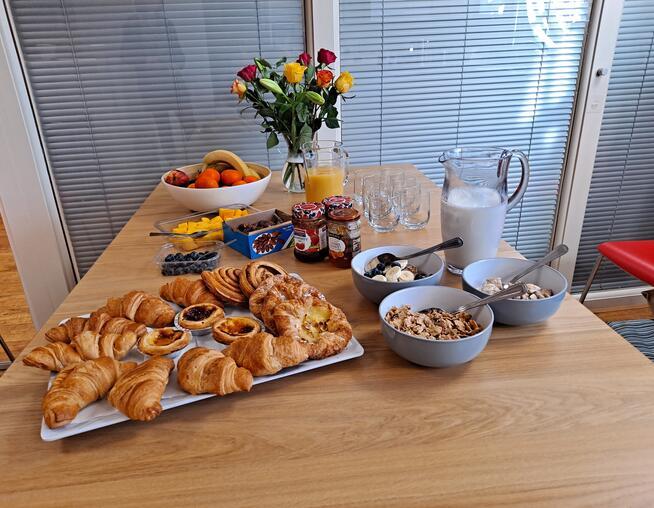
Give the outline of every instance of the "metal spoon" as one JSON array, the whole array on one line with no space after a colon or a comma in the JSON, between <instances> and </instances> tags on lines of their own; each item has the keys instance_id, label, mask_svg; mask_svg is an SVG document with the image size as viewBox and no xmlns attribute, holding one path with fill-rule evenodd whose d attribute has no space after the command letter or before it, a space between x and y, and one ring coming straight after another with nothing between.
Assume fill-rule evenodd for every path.
<instances>
[{"instance_id":1,"label":"metal spoon","mask_svg":"<svg viewBox=\"0 0 654 508\"><path fill-rule=\"evenodd\" d=\"M456 237L441 243L409 255L404 255L400 257L390 253L383 253L377 256L378 262L384 265L388 265L401 259L406 260L423 255L447 249L460 247L463 245L463 241L461 237Z\"/></svg>"},{"instance_id":2,"label":"metal spoon","mask_svg":"<svg viewBox=\"0 0 654 508\"><path fill-rule=\"evenodd\" d=\"M473 308L520 295L528 291L527 287L525 283L517 283L482 299L460 306L456 310L456 312L463 312Z\"/></svg>"},{"instance_id":3,"label":"metal spoon","mask_svg":"<svg viewBox=\"0 0 654 508\"><path fill-rule=\"evenodd\" d=\"M560 244L553 249L541 259L535 262L535 263L511 278L504 286L507 287L518 282L521 278L530 273L534 270L541 267L562 256L568 252L568 247L564 244Z\"/></svg>"},{"instance_id":4,"label":"metal spoon","mask_svg":"<svg viewBox=\"0 0 654 508\"><path fill-rule=\"evenodd\" d=\"M183 233L161 232L150 232L148 236L167 236L180 237L199 238L205 236L212 231L199 231L192 233Z\"/></svg>"}]
</instances>

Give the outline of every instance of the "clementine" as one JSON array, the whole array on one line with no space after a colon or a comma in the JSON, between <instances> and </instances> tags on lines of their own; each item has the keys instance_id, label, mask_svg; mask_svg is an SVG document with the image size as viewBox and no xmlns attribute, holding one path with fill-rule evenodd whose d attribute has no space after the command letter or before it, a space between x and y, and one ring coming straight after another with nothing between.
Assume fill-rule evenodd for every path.
<instances>
[{"instance_id":1,"label":"clementine","mask_svg":"<svg viewBox=\"0 0 654 508\"><path fill-rule=\"evenodd\" d=\"M250 176L246 176L243 180L247 183L249 183L257 181L260 179L258 176L252 175L248 175Z\"/></svg>"},{"instance_id":2,"label":"clementine","mask_svg":"<svg viewBox=\"0 0 654 508\"><path fill-rule=\"evenodd\" d=\"M201 175L206 175L207 179L208 177L215 179L219 184L221 177L220 172L213 168L209 167L202 171Z\"/></svg>"},{"instance_id":3,"label":"clementine","mask_svg":"<svg viewBox=\"0 0 654 508\"><path fill-rule=\"evenodd\" d=\"M236 170L231 169L229 170L224 170L221 174L221 180L224 185L232 185L236 182L242 179L241 173Z\"/></svg>"},{"instance_id":4,"label":"clementine","mask_svg":"<svg viewBox=\"0 0 654 508\"><path fill-rule=\"evenodd\" d=\"M220 186L217 180L213 178L210 174L206 175L205 176L204 172L196 179L196 188L216 188Z\"/></svg>"},{"instance_id":5,"label":"clementine","mask_svg":"<svg viewBox=\"0 0 654 508\"><path fill-rule=\"evenodd\" d=\"M231 185L233 186L244 185L249 183L243 180L238 180Z\"/></svg>"}]
</instances>

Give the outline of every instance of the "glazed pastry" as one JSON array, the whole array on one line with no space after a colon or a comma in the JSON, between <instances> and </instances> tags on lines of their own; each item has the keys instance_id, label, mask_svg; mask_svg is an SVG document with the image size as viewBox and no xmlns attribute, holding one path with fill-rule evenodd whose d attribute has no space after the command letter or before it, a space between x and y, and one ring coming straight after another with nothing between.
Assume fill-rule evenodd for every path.
<instances>
[{"instance_id":1,"label":"glazed pastry","mask_svg":"<svg viewBox=\"0 0 654 508\"><path fill-rule=\"evenodd\" d=\"M132 348L137 343L137 336L135 332L129 331L120 334L116 333L98 333L90 331L84 331L73 339L72 343L77 352L85 359L94 359L102 357L108 357L120 360L125 357Z\"/></svg>"},{"instance_id":2,"label":"glazed pastry","mask_svg":"<svg viewBox=\"0 0 654 508\"><path fill-rule=\"evenodd\" d=\"M44 398L42 404L43 415L46 425L50 428L58 428L71 422L83 408L106 395L112 387L119 376L135 368L137 364L133 362L122 363L110 358L106 357L87 361L66 367L58 374Z\"/></svg>"},{"instance_id":3,"label":"glazed pastry","mask_svg":"<svg viewBox=\"0 0 654 508\"><path fill-rule=\"evenodd\" d=\"M208 289L222 301L228 304L237 305L244 304L247 300L241 289L239 282L239 277L242 270L232 267L221 267L211 271L205 271L201 273L202 280L204 281Z\"/></svg>"},{"instance_id":4,"label":"glazed pastry","mask_svg":"<svg viewBox=\"0 0 654 508\"><path fill-rule=\"evenodd\" d=\"M224 317L224 312L222 308L216 305L205 303L188 306L180 312L178 322L181 327L192 330L198 330L210 327L218 320Z\"/></svg>"},{"instance_id":5,"label":"glazed pastry","mask_svg":"<svg viewBox=\"0 0 654 508\"><path fill-rule=\"evenodd\" d=\"M239 391L250 391L253 381L253 377L249 370L237 366L233 359L226 357L219 351L202 347L196 347L186 352L179 360L177 366L177 381L183 390L194 395L205 393L213 393L220 396Z\"/></svg>"},{"instance_id":6,"label":"glazed pastry","mask_svg":"<svg viewBox=\"0 0 654 508\"><path fill-rule=\"evenodd\" d=\"M173 353L182 349L190 343L191 335L190 331L184 331L173 328L162 328L155 329L147 333L140 340L138 344L138 349L143 353L150 356L161 356Z\"/></svg>"},{"instance_id":7,"label":"glazed pastry","mask_svg":"<svg viewBox=\"0 0 654 508\"><path fill-rule=\"evenodd\" d=\"M276 323L273 316L275 309L282 303L289 300L298 300L303 301L312 297L319 299L324 298L322 294L315 288L303 282L298 278L290 276L286 276L271 287L266 295L261 310L261 317L266 327L274 333L277 333Z\"/></svg>"},{"instance_id":8,"label":"glazed pastry","mask_svg":"<svg viewBox=\"0 0 654 508\"><path fill-rule=\"evenodd\" d=\"M46 339L52 342L69 342L76 335L82 331L89 318L76 317L72 317L60 325L49 330L45 334Z\"/></svg>"},{"instance_id":9,"label":"glazed pastry","mask_svg":"<svg viewBox=\"0 0 654 508\"><path fill-rule=\"evenodd\" d=\"M233 358L237 365L247 369L255 376L272 375L287 367L298 365L308 358L308 350L306 345L287 336L275 337L265 332L261 332L251 338L237 340L221 352L227 356Z\"/></svg>"},{"instance_id":10,"label":"glazed pastry","mask_svg":"<svg viewBox=\"0 0 654 508\"><path fill-rule=\"evenodd\" d=\"M217 342L228 345L238 339L245 339L254 337L257 333L261 332L261 325L255 320L246 316L235 316L233 317L225 317L215 322L212 328L212 336Z\"/></svg>"},{"instance_id":11,"label":"glazed pastry","mask_svg":"<svg viewBox=\"0 0 654 508\"><path fill-rule=\"evenodd\" d=\"M241 270L239 277L239 284L244 295L249 298L259 285L266 279L273 275L286 275L287 273L285 269L276 263L262 260L255 260L245 265Z\"/></svg>"},{"instance_id":12,"label":"glazed pastry","mask_svg":"<svg viewBox=\"0 0 654 508\"><path fill-rule=\"evenodd\" d=\"M222 304L215 295L210 292L202 279L191 280L183 277L176 277L173 281L162 285L160 289L160 296L164 299L175 303L183 307L187 307L193 305L201 303L207 303L222 306Z\"/></svg>"},{"instance_id":13,"label":"glazed pastry","mask_svg":"<svg viewBox=\"0 0 654 508\"><path fill-rule=\"evenodd\" d=\"M67 366L82 362L84 360L73 347L67 343L61 342L56 342L42 346L36 347L22 359L24 365L36 367L46 370L53 371L61 371Z\"/></svg>"},{"instance_id":14,"label":"glazed pastry","mask_svg":"<svg viewBox=\"0 0 654 508\"><path fill-rule=\"evenodd\" d=\"M258 318L261 318L261 313L265 299L269 290L280 281L284 280L284 275L276 275L265 279L250 296L248 303L249 309L252 314Z\"/></svg>"},{"instance_id":15,"label":"glazed pastry","mask_svg":"<svg viewBox=\"0 0 654 508\"><path fill-rule=\"evenodd\" d=\"M302 300L291 300L279 304L274 311L274 318L277 330L280 334L290 336L307 344L310 359L320 359L337 354L345 348L352 337L352 329L343 311L322 299L314 297Z\"/></svg>"},{"instance_id":16,"label":"glazed pastry","mask_svg":"<svg viewBox=\"0 0 654 508\"><path fill-rule=\"evenodd\" d=\"M154 357L142 363L132 370L119 377L108 396L108 400L111 405L133 420L150 421L158 416L163 409L160 402L169 380L170 373L174 367L174 360L158 357Z\"/></svg>"}]
</instances>

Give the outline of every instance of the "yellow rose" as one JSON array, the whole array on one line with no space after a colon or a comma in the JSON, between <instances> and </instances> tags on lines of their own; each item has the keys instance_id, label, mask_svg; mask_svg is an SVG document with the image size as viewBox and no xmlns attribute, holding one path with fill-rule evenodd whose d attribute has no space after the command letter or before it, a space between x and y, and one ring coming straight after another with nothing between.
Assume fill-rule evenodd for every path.
<instances>
[{"instance_id":1,"label":"yellow rose","mask_svg":"<svg viewBox=\"0 0 654 508\"><path fill-rule=\"evenodd\" d=\"M338 92L342 94L347 93L352 87L354 83L354 80L352 76L348 71L344 71L338 77L334 84Z\"/></svg>"},{"instance_id":2,"label":"yellow rose","mask_svg":"<svg viewBox=\"0 0 654 508\"><path fill-rule=\"evenodd\" d=\"M238 95L239 99L239 102L242 101L245 96L247 89L244 83L243 83L238 80L234 80L231 86L230 93Z\"/></svg>"},{"instance_id":3,"label":"yellow rose","mask_svg":"<svg viewBox=\"0 0 654 508\"><path fill-rule=\"evenodd\" d=\"M293 62L285 64L284 69L284 75L286 79L289 83L294 84L299 83L303 79L304 73L307 68L308 67L304 66L297 62Z\"/></svg>"}]
</instances>

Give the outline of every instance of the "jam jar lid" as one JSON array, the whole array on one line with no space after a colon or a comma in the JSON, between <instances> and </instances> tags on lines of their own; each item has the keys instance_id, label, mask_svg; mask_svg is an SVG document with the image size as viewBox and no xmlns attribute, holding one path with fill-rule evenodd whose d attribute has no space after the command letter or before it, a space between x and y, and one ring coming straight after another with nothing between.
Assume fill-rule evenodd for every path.
<instances>
[{"instance_id":1,"label":"jam jar lid","mask_svg":"<svg viewBox=\"0 0 654 508\"><path fill-rule=\"evenodd\" d=\"M330 211L330 219L337 221L351 221L356 220L360 218L360 213L356 209L352 208L344 208L342 209L338 209Z\"/></svg>"},{"instance_id":2,"label":"jam jar lid","mask_svg":"<svg viewBox=\"0 0 654 508\"><path fill-rule=\"evenodd\" d=\"M322 202L325 207L328 214L333 210L339 209L343 209L352 208L353 205L352 200L350 197L340 195L336 195L325 198Z\"/></svg>"},{"instance_id":3,"label":"jam jar lid","mask_svg":"<svg viewBox=\"0 0 654 508\"><path fill-rule=\"evenodd\" d=\"M303 220L309 219L309 220L323 217L325 214L325 208L323 204L318 202L306 202L293 205L292 210L292 215L294 219Z\"/></svg>"}]
</instances>

